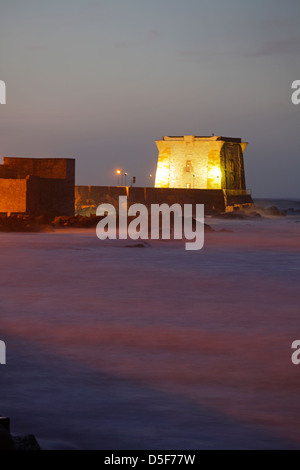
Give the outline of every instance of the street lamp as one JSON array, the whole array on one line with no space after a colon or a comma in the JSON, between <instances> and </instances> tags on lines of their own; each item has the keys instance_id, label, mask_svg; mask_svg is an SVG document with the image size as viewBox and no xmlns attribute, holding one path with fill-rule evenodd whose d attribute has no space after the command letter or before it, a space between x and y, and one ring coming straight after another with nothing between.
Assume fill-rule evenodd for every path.
<instances>
[{"instance_id":1,"label":"street lamp","mask_svg":"<svg viewBox=\"0 0 300 470\"><path fill-rule=\"evenodd\" d=\"M118 187L119 185L119 180L121 172L120 168L119 170L118 168L117 173L118 177L117 175L118 183Z\"/></svg>"},{"instance_id":2,"label":"street lamp","mask_svg":"<svg viewBox=\"0 0 300 470\"><path fill-rule=\"evenodd\" d=\"M124 173L125 177L125 187L127 184L127 172Z\"/></svg>"}]
</instances>

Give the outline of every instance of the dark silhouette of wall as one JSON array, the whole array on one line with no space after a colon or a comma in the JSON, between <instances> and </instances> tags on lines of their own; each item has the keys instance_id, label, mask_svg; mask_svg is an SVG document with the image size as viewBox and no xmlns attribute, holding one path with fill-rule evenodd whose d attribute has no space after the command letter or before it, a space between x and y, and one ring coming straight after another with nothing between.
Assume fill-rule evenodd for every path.
<instances>
[{"instance_id":1,"label":"dark silhouette of wall","mask_svg":"<svg viewBox=\"0 0 300 470\"><path fill-rule=\"evenodd\" d=\"M49 217L63 215L67 216L74 215L74 196L75 174L75 159L45 159L23 158L12 158L4 157L4 165L0 165L0 212L9 213L24 213L35 216L42 215L50 216Z\"/></svg>"},{"instance_id":2,"label":"dark silhouette of wall","mask_svg":"<svg viewBox=\"0 0 300 470\"><path fill-rule=\"evenodd\" d=\"M184 204L205 204L205 214L216 212L224 212L228 206L227 202L228 198L223 190L188 189L166 188L132 187L98 186L75 186L75 210L77 214L88 215L96 212L96 208L103 203L109 203L118 209L119 201L119 196L127 196L129 205L136 203L141 203L146 205L166 203L170 205L175 203ZM252 200L250 195L245 192L242 194L230 196L230 206L239 205L252 204Z\"/></svg>"}]
</instances>

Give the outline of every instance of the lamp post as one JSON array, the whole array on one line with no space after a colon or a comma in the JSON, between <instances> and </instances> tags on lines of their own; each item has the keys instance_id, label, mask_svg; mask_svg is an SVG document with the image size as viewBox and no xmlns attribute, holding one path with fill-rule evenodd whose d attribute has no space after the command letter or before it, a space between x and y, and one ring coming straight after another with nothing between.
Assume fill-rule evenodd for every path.
<instances>
[{"instance_id":1,"label":"lamp post","mask_svg":"<svg viewBox=\"0 0 300 470\"><path fill-rule=\"evenodd\" d=\"M152 176L152 174L149 174L149 186L151 186Z\"/></svg>"},{"instance_id":2,"label":"lamp post","mask_svg":"<svg viewBox=\"0 0 300 470\"><path fill-rule=\"evenodd\" d=\"M124 173L125 179L125 186L127 186L127 172Z\"/></svg>"},{"instance_id":3,"label":"lamp post","mask_svg":"<svg viewBox=\"0 0 300 470\"><path fill-rule=\"evenodd\" d=\"M193 174L193 190L195 187L195 174Z\"/></svg>"},{"instance_id":4,"label":"lamp post","mask_svg":"<svg viewBox=\"0 0 300 470\"><path fill-rule=\"evenodd\" d=\"M118 187L119 185L121 171L120 169L117 170L117 173L118 177L117 175Z\"/></svg>"}]
</instances>

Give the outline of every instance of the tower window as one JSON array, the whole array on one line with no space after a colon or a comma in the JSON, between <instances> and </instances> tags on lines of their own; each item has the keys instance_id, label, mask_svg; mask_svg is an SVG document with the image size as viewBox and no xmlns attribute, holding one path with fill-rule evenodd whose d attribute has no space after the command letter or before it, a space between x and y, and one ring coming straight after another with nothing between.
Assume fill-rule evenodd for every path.
<instances>
[{"instance_id":1,"label":"tower window","mask_svg":"<svg viewBox=\"0 0 300 470\"><path fill-rule=\"evenodd\" d=\"M191 160L187 160L186 163L186 172L191 172L192 170L192 165Z\"/></svg>"}]
</instances>

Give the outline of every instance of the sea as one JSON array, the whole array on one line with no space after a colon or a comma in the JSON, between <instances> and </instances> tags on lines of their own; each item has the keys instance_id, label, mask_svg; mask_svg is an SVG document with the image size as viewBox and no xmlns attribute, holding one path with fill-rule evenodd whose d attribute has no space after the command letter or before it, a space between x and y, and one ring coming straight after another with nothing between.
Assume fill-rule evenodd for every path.
<instances>
[{"instance_id":1,"label":"sea","mask_svg":"<svg viewBox=\"0 0 300 470\"><path fill-rule=\"evenodd\" d=\"M287 216L238 219L205 218L214 231L205 233L204 247L197 251L186 251L183 240L149 240L145 243L129 240L99 240L94 229L64 229L40 233L0 233L0 339L6 343L6 364L0 365L0 415L10 417L12 435L34 434L42 449L102 449L109 450L296 449L300 449L300 366L292 362L292 343L300 338L300 200L255 200L262 207L276 206L289 212Z\"/></svg>"}]
</instances>

